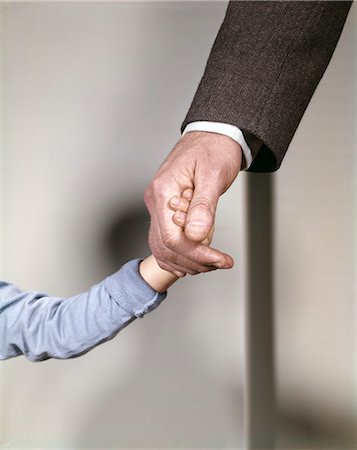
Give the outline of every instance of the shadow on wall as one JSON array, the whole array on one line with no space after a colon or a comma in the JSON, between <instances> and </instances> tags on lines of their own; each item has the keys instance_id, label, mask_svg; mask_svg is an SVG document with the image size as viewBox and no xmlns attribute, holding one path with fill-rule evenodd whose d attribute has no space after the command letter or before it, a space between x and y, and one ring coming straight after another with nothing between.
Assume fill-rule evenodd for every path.
<instances>
[{"instance_id":1,"label":"shadow on wall","mask_svg":"<svg viewBox=\"0 0 357 450\"><path fill-rule=\"evenodd\" d=\"M356 449L356 422L353 417L343 417L337 412L327 411L320 411L314 414L307 410L306 406L292 405L278 411L277 416L279 431L279 437L276 448L284 450L288 448L304 449L308 448L313 449L353 450ZM308 399L304 399L304 403L308 403Z\"/></svg>"},{"instance_id":2,"label":"shadow on wall","mask_svg":"<svg viewBox=\"0 0 357 450\"><path fill-rule=\"evenodd\" d=\"M150 251L147 240L150 222L150 217L144 203L137 203L124 211L120 211L117 216L112 218L112 222L108 226L103 238L102 244L104 256L108 263L112 271L117 270L118 266L122 266L126 262L132 259L149 255Z\"/></svg>"}]
</instances>

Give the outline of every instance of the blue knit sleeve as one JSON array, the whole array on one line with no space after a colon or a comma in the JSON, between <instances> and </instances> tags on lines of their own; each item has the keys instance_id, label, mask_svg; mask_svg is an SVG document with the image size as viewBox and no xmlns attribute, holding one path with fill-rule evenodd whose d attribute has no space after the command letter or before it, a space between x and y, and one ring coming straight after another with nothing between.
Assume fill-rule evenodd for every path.
<instances>
[{"instance_id":1,"label":"blue knit sleeve","mask_svg":"<svg viewBox=\"0 0 357 450\"><path fill-rule=\"evenodd\" d=\"M166 293L159 294L150 287L139 274L139 266L140 260L133 260L124 265L120 270L92 287L86 292L67 298L51 297L39 292L24 292L13 285L5 282L0 282L0 359L5 359L24 354L30 361L39 361L51 358L58 358L62 359L80 356L99 344L111 339L122 329L136 318L141 317L158 306L166 296Z\"/></svg>"}]
</instances>

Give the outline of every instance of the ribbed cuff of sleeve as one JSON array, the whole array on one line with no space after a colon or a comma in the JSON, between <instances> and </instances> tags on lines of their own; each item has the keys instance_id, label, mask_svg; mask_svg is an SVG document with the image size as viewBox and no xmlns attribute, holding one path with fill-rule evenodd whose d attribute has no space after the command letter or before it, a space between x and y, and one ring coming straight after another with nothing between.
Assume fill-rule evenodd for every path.
<instances>
[{"instance_id":1,"label":"ribbed cuff of sleeve","mask_svg":"<svg viewBox=\"0 0 357 450\"><path fill-rule=\"evenodd\" d=\"M137 317L141 317L156 308L165 298L167 293L158 293L142 278L139 272L139 265L142 260L140 259L130 261L122 266L120 270L112 275L106 278L105 283L107 290L117 304L131 314Z\"/></svg>"},{"instance_id":2,"label":"ribbed cuff of sleeve","mask_svg":"<svg viewBox=\"0 0 357 450\"><path fill-rule=\"evenodd\" d=\"M184 129L182 133L182 136L189 132L196 131L200 131L211 132L221 134L229 137L235 141L239 144L242 150L245 160L245 164L242 170L247 170L252 163L252 153L249 146L246 141L242 132L239 128L233 125L225 123L218 122L204 121L196 121L188 124Z\"/></svg>"}]
</instances>

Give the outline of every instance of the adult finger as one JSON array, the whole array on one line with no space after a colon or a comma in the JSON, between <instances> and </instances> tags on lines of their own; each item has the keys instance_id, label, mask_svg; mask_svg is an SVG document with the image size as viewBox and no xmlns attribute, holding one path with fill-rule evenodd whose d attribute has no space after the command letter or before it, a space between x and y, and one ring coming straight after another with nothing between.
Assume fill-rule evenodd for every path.
<instances>
[{"instance_id":1,"label":"adult finger","mask_svg":"<svg viewBox=\"0 0 357 450\"><path fill-rule=\"evenodd\" d=\"M207 238L209 233L213 226L215 219L215 215L218 201L221 194L221 183L217 182L212 183L206 182L210 175L205 171L197 172L195 183L195 187L192 198L187 213L185 229L185 234L188 239L197 242L201 242Z\"/></svg>"},{"instance_id":2,"label":"adult finger","mask_svg":"<svg viewBox=\"0 0 357 450\"><path fill-rule=\"evenodd\" d=\"M210 271L214 269L212 261L219 261L215 254L219 251L213 250L213 258L211 253L208 258L201 254L200 249L194 249L200 245L192 242L186 238L182 229L175 226L170 219L171 226L166 229L164 224L162 224L164 231L160 228L160 223L154 215L152 218L149 235L149 245L159 264L162 268L171 272L177 271L191 274ZM196 255L200 255L198 259ZM174 231L171 230L174 226ZM182 245L184 243L187 245Z\"/></svg>"}]
</instances>

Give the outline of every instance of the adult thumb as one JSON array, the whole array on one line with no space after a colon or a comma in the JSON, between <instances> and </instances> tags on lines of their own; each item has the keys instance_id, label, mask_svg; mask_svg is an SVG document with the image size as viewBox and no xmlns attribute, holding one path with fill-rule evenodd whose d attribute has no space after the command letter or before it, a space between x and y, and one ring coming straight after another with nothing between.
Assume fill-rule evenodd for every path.
<instances>
[{"instance_id":1,"label":"adult thumb","mask_svg":"<svg viewBox=\"0 0 357 450\"><path fill-rule=\"evenodd\" d=\"M195 181L195 186L192 199L187 212L185 228L185 234L188 239L197 242L202 242L208 237L214 224L217 205L220 194L219 187L215 184L213 180L201 179Z\"/></svg>"}]
</instances>

